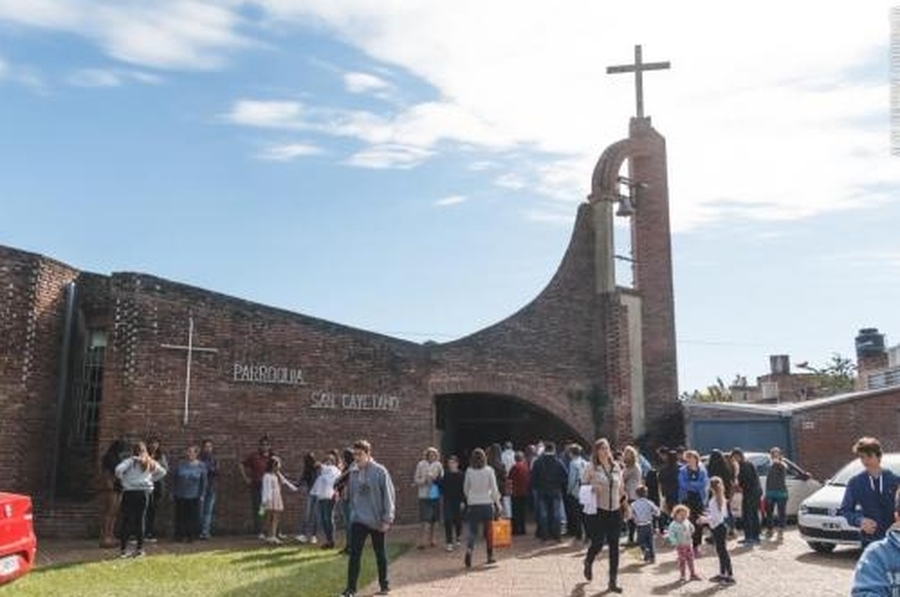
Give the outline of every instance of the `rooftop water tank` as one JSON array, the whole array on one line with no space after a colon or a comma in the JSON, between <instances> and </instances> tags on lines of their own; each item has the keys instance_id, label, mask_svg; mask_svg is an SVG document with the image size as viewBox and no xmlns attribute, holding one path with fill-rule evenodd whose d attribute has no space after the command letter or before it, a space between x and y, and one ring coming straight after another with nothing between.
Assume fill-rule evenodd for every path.
<instances>
[{"instance_id":1,"label":"rooftop water tank","mask_svg":"<svg viewBox=\"0 0 900 597\"><path fill-rule=\"evenodd\" d=\"M856 337L855 342L857 358L879 355L885 353L885 338L884 334L879 333L877 328L862 328Z\"/></svg>"}]
</instances>

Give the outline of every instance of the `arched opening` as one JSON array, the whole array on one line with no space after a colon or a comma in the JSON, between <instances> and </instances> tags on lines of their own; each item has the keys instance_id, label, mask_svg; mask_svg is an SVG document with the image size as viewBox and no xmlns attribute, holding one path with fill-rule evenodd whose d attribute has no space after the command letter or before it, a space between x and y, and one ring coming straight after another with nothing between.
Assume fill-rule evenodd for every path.
<instances>
[{"instance_id":1,"label":"arched opening","mask_svg":"<svg viewBox=\"0 0 900 597\"><path fill-rule=\"evenodd\" d=\"M556 416L545 410L514 396L485 393L436 394L436 425L440 435L440 451L445 455L456 454L466 461L474 447L485 447L493 443L501 444L510 440L517 449L540 440L551 440L558 443L584 440L572 427Z\"/></svg>"}]
</instances>

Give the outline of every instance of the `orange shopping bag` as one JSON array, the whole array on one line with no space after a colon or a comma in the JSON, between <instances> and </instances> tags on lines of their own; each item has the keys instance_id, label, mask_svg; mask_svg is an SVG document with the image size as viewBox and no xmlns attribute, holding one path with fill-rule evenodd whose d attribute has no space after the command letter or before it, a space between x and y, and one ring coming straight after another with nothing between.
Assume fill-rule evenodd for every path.
<instances>
[{"instance_id":1,"label":"orange shopping bag","mask_svg":"<svg viewBox=\"0 0 900 597\"><path fill-rule=\"evenodd\" d=\"M509 519L501 518L502 519L492 520L490 524L490 531L492 539L492 544L494 548L511 547L511 522Z\"/></svg>"}]
</instances>

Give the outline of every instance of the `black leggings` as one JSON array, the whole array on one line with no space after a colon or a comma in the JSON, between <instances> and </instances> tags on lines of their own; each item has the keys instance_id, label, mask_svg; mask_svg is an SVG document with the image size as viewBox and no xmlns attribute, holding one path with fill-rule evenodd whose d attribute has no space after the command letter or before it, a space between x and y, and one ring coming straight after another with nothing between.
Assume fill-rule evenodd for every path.
<instances>
[{"instance_id":1,"label":"black leggings","mask_svg":"<svg viewBox=\"0 0 900 597\"><path fill-rule=\"evenodd\" d=\"M585 561L585 566L590 568L605 543L609 548L609 581L611 585L616 583L619 561L619 541L622 524L622 518L620 510L611 511L598 509L598 514L585 515L584 523L590 542Z\"/></svg>"},{"instance_id":2,"label":"black leggings","mask_svg":"<svg viewBox=\"0 0 900 597\"><path fill-rule=\"evenodd\" d=\"M121 551L125 551L129 536L135 536L137 543L136 548L140 551L143 547L145 532L146 515L150 498L150 491L124 491L121 506L122 514L122 524L120 542Z\"/></svg>"},{"instance_id":3,"label":"black leggings","mask_svg":"<svg viewBox=\"0 0 900 597\"><path fill-rule=\"evenodd\" d=\"M722 522L712 530L716 551L719 561L719 567L721 575L733 576L733 573L730 556L727 550L726 541L728 528L726 524Z\"/></svg>"}]
</instances>

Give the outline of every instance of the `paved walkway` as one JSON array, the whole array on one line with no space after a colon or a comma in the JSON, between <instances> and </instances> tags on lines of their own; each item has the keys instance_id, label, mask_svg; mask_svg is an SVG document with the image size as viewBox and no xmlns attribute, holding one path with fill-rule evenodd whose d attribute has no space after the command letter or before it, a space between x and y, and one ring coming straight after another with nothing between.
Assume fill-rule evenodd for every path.
<instances>
[{"instance_id":1,"label":"paved walkway","mask_svg":"<svg viewBox=\"0 0 900 597\"><path fill-rule=\"evenodd\" d=\"M582 576L583 546L570 540L560 544L542 543L530 537L516 537L513 548L497 550L498 563L490 566L484 565L485 555L483 543L476 549L473 569L466 571L463 566L462 551L446 552L440 547L420 551L414 550L393 563L390 570L391 597L593 597L607 594L607 565L604 551L594 566L594 581L588 584ZM731 587L721 587L707 580L680 583L673 549L659 543L656 565L644 565L636 548L624 549L621 555L619 582L626 595L684 595L707 596L722 592L723 597L748 597L847 596L858 551L841 550L829 555L815 554L803 543L795 531L789 530L781 542L771 541L755 548L742 548L733 541L729 543L738 584ZM718 573L718 564L712 546L704 545L704 554L697 562L698 571L705 579ZM373 585L360 592L361 596L373 595L378 585Z\"/></svg>"}]
</instances>

